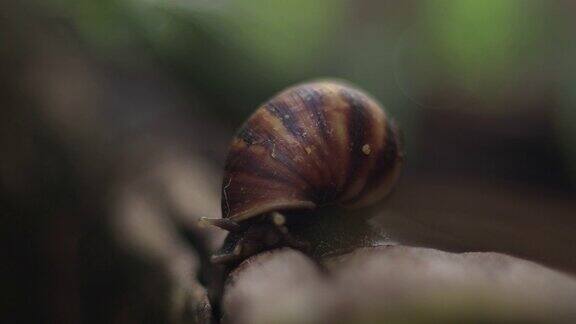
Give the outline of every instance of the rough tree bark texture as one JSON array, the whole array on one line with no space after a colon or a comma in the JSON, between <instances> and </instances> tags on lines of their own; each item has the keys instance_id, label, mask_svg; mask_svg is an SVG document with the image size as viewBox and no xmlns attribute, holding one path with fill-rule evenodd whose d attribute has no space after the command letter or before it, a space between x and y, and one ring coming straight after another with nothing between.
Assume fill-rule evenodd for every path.
<instances>
[{"instance_id":1,"label":"rough tree bark texture","mask_svg":"<svg viewBox=\"0 0 576 324\"><path fill-rule=\"evenodd\" d=\"M576 279L527 261L496 253L450 253L432 249L389 245L370 248L362 248L348 254L323 260L323 270L301 253L288 249L267 252L251 258L240 265L229 277L223 301L224 323L353 323L458 322L480 321L491 322L529 322L533 323L566 322L576 319Z\"/></svg>"}]
</instances>

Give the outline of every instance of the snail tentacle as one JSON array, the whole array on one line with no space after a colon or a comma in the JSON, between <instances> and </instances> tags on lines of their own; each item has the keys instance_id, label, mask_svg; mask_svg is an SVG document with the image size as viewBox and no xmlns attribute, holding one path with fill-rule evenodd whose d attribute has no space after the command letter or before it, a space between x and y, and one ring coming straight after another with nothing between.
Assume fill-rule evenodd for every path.
<instances>
[{"instance_id":1,"label":"snail tentacle","mask_svg":"<svg viewBox=\"0 0 576 324\"><path fill-rule=\"evenodd\" d=\"M242 231L242 226L235 221L229 218L213 219L205 217L201 217L199 221L199 226L201 227L205 227L206 225L215 226L227 231L237 233Z\"/></svg>"}]
</instances>

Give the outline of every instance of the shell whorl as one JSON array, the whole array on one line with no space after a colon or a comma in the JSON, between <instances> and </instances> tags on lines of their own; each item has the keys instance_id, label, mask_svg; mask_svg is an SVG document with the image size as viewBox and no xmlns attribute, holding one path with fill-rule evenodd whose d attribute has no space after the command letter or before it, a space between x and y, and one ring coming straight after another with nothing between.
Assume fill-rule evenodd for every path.
<instances>
[{"instance_id":1,"label":"shell whorl","mask_svg":"<svg viewBox=\"0 0 576 324\"><path fill-rule=\"evenodd\" d=\"M381 199L390 192L399 174L403 159L396 128L376 101L364 93L350 86L335 82L324 81L298 85L281 92L257 109L241 128L232 142L226 163L222 191L222 217L240 221L272 211L299 209L311 209L330 204L338 204L349 207L365 206Z\"/></svg>"}]
</instances>

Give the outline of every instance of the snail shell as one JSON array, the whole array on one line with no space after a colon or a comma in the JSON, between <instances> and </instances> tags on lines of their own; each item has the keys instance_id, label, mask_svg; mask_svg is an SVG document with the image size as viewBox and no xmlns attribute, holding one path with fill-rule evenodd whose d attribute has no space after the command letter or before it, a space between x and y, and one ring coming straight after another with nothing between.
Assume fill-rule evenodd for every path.
<instances>
[{"instance_id":1,"label":"snail shell","mask_svg":"<svg viewBox=\"0 0 576 324\"><path fill-rule=\"evenodd\" d=\"M226 162L222 191L222 217L238 222L273 211L312 209L331 204L337 204L347 207L362 207L380 200L390 192L399 175L403 161L397 128L377 102L365 93L346 84L330 81L321 81L294 86L280 93L257 109L241 128L233 140Z\"/></svg>"}]
</instances>

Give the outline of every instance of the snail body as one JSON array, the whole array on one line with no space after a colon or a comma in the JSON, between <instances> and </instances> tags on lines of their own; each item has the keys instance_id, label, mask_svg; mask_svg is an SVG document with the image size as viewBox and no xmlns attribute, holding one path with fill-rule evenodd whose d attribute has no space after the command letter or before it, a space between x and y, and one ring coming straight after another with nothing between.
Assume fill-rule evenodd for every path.
<instances>
[{"instance_id":1,"label":"snail body","mask_svg":"<svg viewBox=\"0 0 576 324\"><path fill-rule=\"evenodd\" d=\"M331 205L337 205L347 208L359 208L373 204L388 195L396 182L402 168L403 158L397 127L376 101L362 91L342 83L330 81L320 81L296 85L283 91L258 108L240 129L232 141L226 162L222 190L222 219L203 220L232 232L221 252L212 259L217 262L225 262L231 259L238 259L257 252L263 248L260 241L267 241L268 245L280 244L295 245L302 244L293 239L285 226L286 220L282 213L317 209Z\"/></svg>"}]
</instances>

